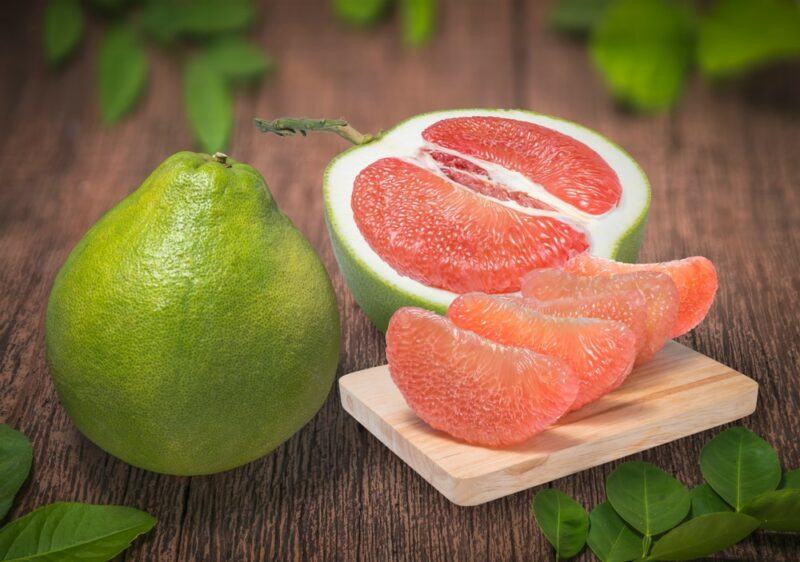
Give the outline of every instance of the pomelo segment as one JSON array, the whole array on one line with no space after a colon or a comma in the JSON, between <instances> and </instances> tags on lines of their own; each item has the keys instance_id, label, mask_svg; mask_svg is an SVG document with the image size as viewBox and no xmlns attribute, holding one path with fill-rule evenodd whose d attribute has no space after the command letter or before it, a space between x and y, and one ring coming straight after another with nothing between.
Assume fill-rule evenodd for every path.
<instances>
[{"instance_id":1,"label":"pomelo segment","mask_svg":"<svg viewBox=\"0 0 800 562\"><path fill-rule=\"evenodd\" d=\"M561 360L538 354L530 350L497 344L466 330L459 329L448 319L426 310L415 308L401 308L392 317L386 335L388 364L392 378L410 407L420 418L433 427L470 443L491 446L508 445L524 441L551 424L564 414L573 403L578 391L578 380L570 368Z\"/></svg>"},{"instance_id":2,"label":"pomelo segment","mask_svg":"<svg viewBox=\"0 0 800 562\"><path fill-rule=\"evenodd\" d=\"M326 170L324 187L326 217L337 261L353 296L377 327L384 331L393 312L402 306L419 306L444 313L458 293L474 290L496 292L519 290L519 276L512 273L533 265L559 266L584 245L590 254L627 261L635 261L649 204L649 186L643 172L626 153L598 134L572 123L525 111L470 109L438 112L412 117L372 142L352 148L333 160ZM498 123L505 139L519 141L509 156L485 139L476 143L464 130L476 124L487 128ZM571 146L561 162L554 151L544 160L532 148L544 139L552 146ZM572 157L592 160L591 181L570 168ZM385 184L361 185L362 193L356 193L357 179L364 172L363 183L372 174ZM385 159L402 161L406 166L394 165L387 171ZM492 269L498 265L510 274L506 280ZM522 235L527 244L514 243L509 234ZM523 131L542 131L537 137ZM425 218L413 214L426 209ZM440 216L434 223L428 214ZM614 188L614 175L620 190Z\"/></svg>"},{"instance_id":3,"label":"pomelo segment","mask_svg":"<svg viewBox=\"0 0 800 562\"><path fill-rule=\"evenodd\" d=\"M645 271L609 276L580 276L560 269L538 269L525 276L522 286L522 294L544 301L569 297L591 297L610 294L626 293L632 290L640 291L645 298L647 310L647 334L645 342L637 359L638 364L650 359L664 344L669 337L677 315L678 305L678 294L675 284L669 276L663 273Z\"/></svg>"},{"instance_id":4,"label":"pomelo segment","mask_svg":"<svg viewBox=\"0 0 800 562\"><path fill-rule=\"evenodd\" d=\"M544 314L568 318L591 318L617 321L622 323L635 335L637 356L641 353L647 340L647 311L646 300L639 290L631 290L604 294L588 297L567 297L545 301L541 301L532 297L525 297L526 306L533 308Z\"/></svg>"},{"instance_id":5,"label":"pomelo segment","mask_svg":"<svg viewBox=\"0 0 800 562\"><path fill-rule=\"evenodd\" d=\"M563 360L577 376L579 381L579 391L570 409L574 410L602 396L623 382L632 369L636 353L636 337L624 324L614 321L583 318L568 318L545 315L526 305L526 299L520 297L496 296L479 293L468 293L455 299L448 311L447 315L457 327L469 330L498 343L511 346L523 347L542 354Z\"/></svg>"},{"instance_id":6,"label":"pomelo segment","mask_svg":"<svg viewBox=\"0 0 800 562\"><path fill-rule=\"evenodd\" d=\"M554 217L529 215L499 204L417 165L397 158L384 158L370 165L357 176L352 197L352 205L356 224L373 249L397 271L431 286L456 292L475 291L498 293L518 291L521 276L532 269L562 262L589 247L584 234Z\"/></svg>"},{"instance_id":7,"label":"pomelo segment","mask_svg":"<svg viewBox=\"0 0 800 562\"><path fill-rule=\"evenodd\" d=\"M473 158L499 165L506 169L518 172L559 199L568 203L579 210L594 215L599 215L611 210L619 203L622 191L617 175L608 163L585 144L553 129L534 123L509 118L476 116L472 117L454 117L436 122L423 132L423 139L437 146Z\"/></svg>"},{"instance_id":8,"label":"pomelo segment","mask_svg":"<svg viewBox=\"0 0 800 562\"><path fill-rule=\"evenodd\" d=\"M705 257L697 256L659 263L637 264L625 264L580 253L562 267L568 271L582 276L650 271L665 273L671 277L677 287L679 298L679 303L676 321L671 330L670 337L674 338L691 330L705 318L713 302L718 286L717 274L713 263Z\"/></svg>"}]
</instances>

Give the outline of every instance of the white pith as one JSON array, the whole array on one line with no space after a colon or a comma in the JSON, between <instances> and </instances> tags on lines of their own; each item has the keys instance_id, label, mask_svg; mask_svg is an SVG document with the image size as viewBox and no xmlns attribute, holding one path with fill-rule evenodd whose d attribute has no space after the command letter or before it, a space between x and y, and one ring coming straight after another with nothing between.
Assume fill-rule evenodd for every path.
<instances>
[{"instance_id":1,"label":"white pith","mask_svg":"<svg viewBox=\"0 0 800 562\"><path fill-rule=\"evenodd\" d=\"M378 276L396 288L438 305L448 306L457 294L446 290L428 286L398 272L387 263L373 250L356 225L351 204L354 181L359 172L380 158L393 157L407 159L442 175L435 165L425 166L425 162L419 158L420 149L428 146L421 134L427 127L440 120L452 117L477 116L502 117L535 123L565 134L585 144L605 160L618 176L622 189L621 199L617 207L600 216L590 215L557 198L538 185L516 172L436 146L436 151L451 152L484 168L492 179L516 190L526 193L555 208L556 212L524 207L513 201L494 201L528 214L556 216L585 232L590 243L589 253L602 257L611 257L618 242L635 223L648 203L649 194L647 180L635 162L620 149L598 134L575 124L542 115L513 110L451 110L420 115L402 123L379 140L349 151L338 158L330 165L326 173L325 194L331 224L351 250Z\"/></svg>"}]
</instances>

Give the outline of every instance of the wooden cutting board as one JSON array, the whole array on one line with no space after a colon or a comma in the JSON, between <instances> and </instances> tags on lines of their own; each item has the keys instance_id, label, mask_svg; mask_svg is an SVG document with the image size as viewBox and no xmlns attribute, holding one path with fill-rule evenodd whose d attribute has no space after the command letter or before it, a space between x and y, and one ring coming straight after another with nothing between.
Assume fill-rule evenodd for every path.
<instances>
[{"instance_id":1,"label":"wooden cutting board","mask_svg":"<svg viewBox=\"0 0 800 562\"><path fill-rule=\"evenodd\" d=\"M654 359L634 371L620 388L564 418L527 442L510 448L496 449L465 444L429 427L410 410L389 375L388 366L375 367L346 375L339 379L340 396L345 410L433 486L455 504L467 506L486 502L747 416L755 410L759 385L755 381L706 356L670 341Z\"/></svg>"}]
</instances>

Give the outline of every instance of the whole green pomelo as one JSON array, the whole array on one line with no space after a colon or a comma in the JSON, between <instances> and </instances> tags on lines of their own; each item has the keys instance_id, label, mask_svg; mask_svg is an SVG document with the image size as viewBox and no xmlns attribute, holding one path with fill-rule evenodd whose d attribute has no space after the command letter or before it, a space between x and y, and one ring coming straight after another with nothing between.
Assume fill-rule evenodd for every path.
<instances>
[{"instance_id":1,"label":"whole green pomelo","mask_svg":"<svg viewBox=\"0 0 800 562\"><path fill-rule=\"evenodd\" d=\"M332 385L338 360L340 333L338 312L330 280L310 244L277 207L261 175L251 167L223 157L181 152L165 160L140 187L100 219L77 245L58 274L50 296L46 319L46 340L49 365L61 401L79 429L97 445L134 466L158 472L181 475L207 474L230 469L265 455L301 428L320 409Z\"/></svg>"}]
</instances>

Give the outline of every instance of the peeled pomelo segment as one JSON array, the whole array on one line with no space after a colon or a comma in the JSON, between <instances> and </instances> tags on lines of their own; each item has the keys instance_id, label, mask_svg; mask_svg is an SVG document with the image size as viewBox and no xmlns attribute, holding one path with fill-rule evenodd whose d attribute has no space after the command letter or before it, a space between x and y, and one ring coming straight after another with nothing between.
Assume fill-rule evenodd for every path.
<instances>
[{"instance_id":1,"label":"peeled pomelo segment","mask_svg":"<svg viewBox=\"0 0 800 562\"><path fill-rule=\"evenodd\" d=\"M580 276L563 270L547 268L530 272L524 279L522 285L522 294L541 300L559 299L565 297L589 297L621 293L636 290L641 292L646 302L647 320L647 335L637 360L637 365L649 359L662 348L665 342L669 337L678 311L678 293L675 284L669 276L663 273L645 271L607 276Z\"/></svg>"},{"instance_id":2,"label":"peeled pomelo segment","mask_svg":"<svg viewBox=\"0 0 800 562\"><path fill-rule=\"evenodd\" d=\"M593 215L600 215L613 209L620 201L622 190L617 174L599 154L578 140L555 130L538 124L515 119L483 116L445 118L426 128L422 134L424 139L437 147L443 148L518 172L550 193L581 211Z\"/></svg>"},{"instance_id":3,"label":"peeled pomelo segment","mask_svg":"<svg viewBox=\"0 0 800 562\"><path fill-rule=\"evenodd\" d=\"M509 445L523 441L550 425L565 413L574 401L578 390L578 381L569 367L561 360L538 354L530 350L497 344L469 331L458 328L448 319L423 309L407 307L398 310L391 319L386 335L388 364L392 378L410 407L420 418L433 427L470 443L491 446Z\"/></svg>"},{"instance_id":4,"label":"peeled pomelo segment","mask_svg":"<svg viewBox=\"0 0 800 562\"><path fill-rule=\"evenodd\" d=\"M626 264L581 253L568 261L563 267L567 271L580 275L614 274L647 271L654 271L664 273L670 276L677 287L679 298L677 317L670 334L673 338L688 332L700 323L706 316L713 302L718 286L718 281L715 267L711 261L704 257L698 256L658 263L638 264Z\"/></svg>"},{"instance_id":5,"label":"peeled pomelo segment","mask_svg":"<svg viewBox=\"0 0 800 562\"><path fill-rule=\"evenodd\" d=\"M559 264L588 247L588 242L584 234L554 217L527 214L499 204L415 164L398 158L383 158L369 165L356 177L352 197L352 209L357 227L374 251L395 270L427 285L459 293L474 291L500 293L517 291L523 274L532 269L553 264Z\"/></svg>"},{"instance_id":6,"label":"peeled pomelo segment","mask_svg":"<svg viewBox=\"0 0 800 562\"><path fill-rule=\"evenodd\" d=\"M533 308L544 314L568 318L593 318L621 322L634 334L636 341L636 355L640 355L647 340L647 313L646 300L639 290L615 292L586 297L567 297L545 301L541 301L532 297L525 297L526 306Z\"/></svg>"},{"instance_id":7,"label":"peeled pomelo segment","mask_svg":"<svg viewBox=\"0 0 800 562\"><path fill-rule=\"evenodd\" d=\"M460 296L450 305L447 315L457 327L469 330L498 343L511 346L526 348L536 352L563 360L576 375L579 381L579 391L570 409L574 410L602 396L623 382L632 369L636 353L636 336L621 322L584 318L569 318L545 315L526 305L526 299L522 297L488 295L480 293L469 293Z\"/></svg>"}]
</instances>

